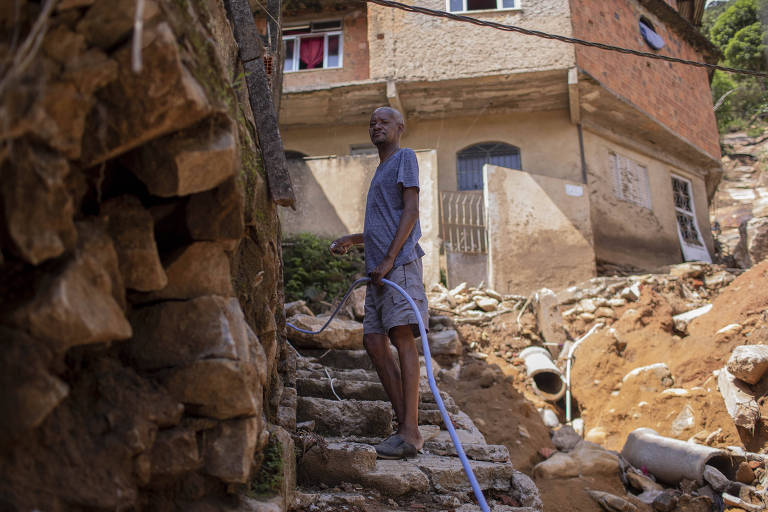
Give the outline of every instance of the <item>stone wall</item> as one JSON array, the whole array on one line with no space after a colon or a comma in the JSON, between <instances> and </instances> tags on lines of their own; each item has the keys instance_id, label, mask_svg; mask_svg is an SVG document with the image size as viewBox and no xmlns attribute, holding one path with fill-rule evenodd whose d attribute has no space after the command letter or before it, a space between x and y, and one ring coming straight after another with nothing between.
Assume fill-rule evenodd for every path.
<instances>
[{"instance_id":1,"label":"stone wall","mask_svg":"<svg viewBox=\"0 0 768 512\"><path fill-rule=\"evenodd\" d=\"M145 0L140 72L132 71L131 42L135 4L133 0L61 0L40 33L41 44L26 64L18 58L0 82L0 262L0 510L198 510L201 503L236 502L249 485L271 436L287 438L276 424L295 425L295 396L283 385L291 383L290 359L285 345L278 218L268 193L234 41L221 0ZM23 42L40 16L40 2L20 0L0 7L0 41L11 41L16 26Z\"/></svg>"}]
</instances>

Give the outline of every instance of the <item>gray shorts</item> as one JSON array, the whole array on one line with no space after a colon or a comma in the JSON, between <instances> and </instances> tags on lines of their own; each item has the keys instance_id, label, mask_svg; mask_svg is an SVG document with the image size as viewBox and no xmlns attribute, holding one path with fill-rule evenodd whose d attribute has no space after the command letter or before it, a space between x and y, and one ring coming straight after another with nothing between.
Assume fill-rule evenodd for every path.
<instances>
[{"instance_id":1,"label":"gray shorts","mask_svg":"<svg viewBox=\"0 0 768 512\"><path fill-rule=\"evenodd\" d=\"M365 301L364 334L381 334L388 335L390 329L397 326L410 325L416 338L420 336L416 316L407 300L395 289L387 285L379 286L369 283L367 287ZM422 276L422 260L418 258L410 262L392 269L385 278L401 286L411 296L418 308L426 330L428 331L428 306Z\"/></svg>"}]
</instances>

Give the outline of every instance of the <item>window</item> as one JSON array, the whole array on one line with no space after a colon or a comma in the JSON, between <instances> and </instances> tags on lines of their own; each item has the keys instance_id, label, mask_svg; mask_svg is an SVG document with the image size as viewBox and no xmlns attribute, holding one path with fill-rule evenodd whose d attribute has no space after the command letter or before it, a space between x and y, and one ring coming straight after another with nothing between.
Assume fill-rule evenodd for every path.
<instances>
[{"instance_id":1,"label":"window","mask_svg":"<svg viewBox=\"0 0 768 512\"><path fill-rule=\"evenodd\" d=\"M483 182L482 169L484 164L490 164L512 169L521 169L521 163L520 150L516 147L500 142L492 142L473 145L457 153L457 177L459 190L483 190Z\"/></svg>"},{"instance_id":2,"label":"window","mask_svg":"<svg viewBox=\"0 0 768 512\"><path fill-rule=\"evenodd\" d=\"M299 26L287 27L283 32L283 39L285 60L284 71L289 72L302 70L332 68L341 68L343 57L341 21L317 22Z\"/></svg>"},{"instance_id":3,"label":"window","mask_svg":"<svg viewBox=\"0 0 768 512\"><path fill-rule=\"evenodd\" d=\"M684 178L678 176L672 175L672 184L675 212L679 237L684 258L687 261L703 261L712 262L707 249L701 237L696 218L695 209L692 192L691 182Z\"/></svg>"},{"instance_id":4,"label":"window","mask_svg":"<svg viewBox=\"0 0 768 512\"><path fill-rule=\"evenodd\" d=\"M449 11L454 12L474 11L485 10L497 10L518 8L518 2L521 0L447 0L447 6Z\"/></svg>"},{"instance_id":5,"label":"window","mask_svg":"<svg viewBox=\"0 0 768 512\"><path fill-rule=\"evenodd\" d=\"M615 153L611 153L612 168L614 177L614 194L620 199L641 206L645 208L652 209L647 168L635 161L627 157Z\"/></svg>"},{"instance_id":6,"label":"window","mask_svg":"<svg viewBox=\"0 0 768 512\"><path fill-rule=\"evenodd\" d=\"M643 38L648 45L650 47L654 50L661 50L665 45L665 41L659 36L650 20L643 16L640 19L638 23L640 32Z\"/></svg>"}]
</instances>

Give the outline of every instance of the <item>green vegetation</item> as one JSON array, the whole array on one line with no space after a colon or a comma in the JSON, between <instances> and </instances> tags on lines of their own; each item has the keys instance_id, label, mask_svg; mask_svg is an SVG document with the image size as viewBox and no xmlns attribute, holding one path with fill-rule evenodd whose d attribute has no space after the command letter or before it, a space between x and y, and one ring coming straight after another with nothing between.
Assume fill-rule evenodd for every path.
<instances>
[{"instance_id":1,"label":"green vegetation","mask_svg":"<svg viewBox=\"0 0 768 512\"><path fill-rule=\"evenodd\" d=\"M247 494L249 497L256 498L262 496L271 496L279 493L283 482L283 474L282 443L272 434L267 445L262 454L263 457L261 466L258 472L251 481Z\"/></svg>"},{"instance_id":2,"label":"green vegetation","mask_svg":"<svg viewBox=\"0 0 768 512\"><path fill-rule=\"evenodd\" d=\"M364 257L362 249L357 247L353 248L343 257L332 256L328 250L331 240L321 238L311 234L305 233L294 237L283 239L283 248L284 276L286 302L298 300L307 300L311 305L320 301L331 302L341 298L353 280L365 275Z\"/></svg>"},{"instance_id":3,"label":"green vegetation","mask_svg":"<svg viewBox=\"0 0 768 512\"><path fill-rule=\"evenodd\" d=\"M768 71L768 63L766 59L767 27L763 21L768 15L768 0L730 0L710 3L705 12L702 27L703 32L723 53L724 58L721 64L731 67L760 71ZM711 87L718 125L721 132L753 128L753 131L761 127L763 115L768 114L768 81L750 76L731 74L715 71Z\"/></svg>"}]
</instances>

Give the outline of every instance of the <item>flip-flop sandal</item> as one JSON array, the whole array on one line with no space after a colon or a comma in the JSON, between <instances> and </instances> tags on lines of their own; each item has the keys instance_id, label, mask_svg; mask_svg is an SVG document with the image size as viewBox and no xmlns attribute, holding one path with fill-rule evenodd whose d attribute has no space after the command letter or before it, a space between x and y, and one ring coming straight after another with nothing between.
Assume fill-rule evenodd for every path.
<instances>
[{"instance_id":1,"label":"flip-flop sandal","mask_svg":"<svg viewBox=\"0 0 768 512\"><path fill-rule=\"evenodd\" d=\"M392 442L385 442L381 443L375 447L378 457L383 459L394 460L404 459L416 457L417 451L415 447L403 439L398 434L385 441L389 441L392 440Z\"/></svg>"}]
</instances>

